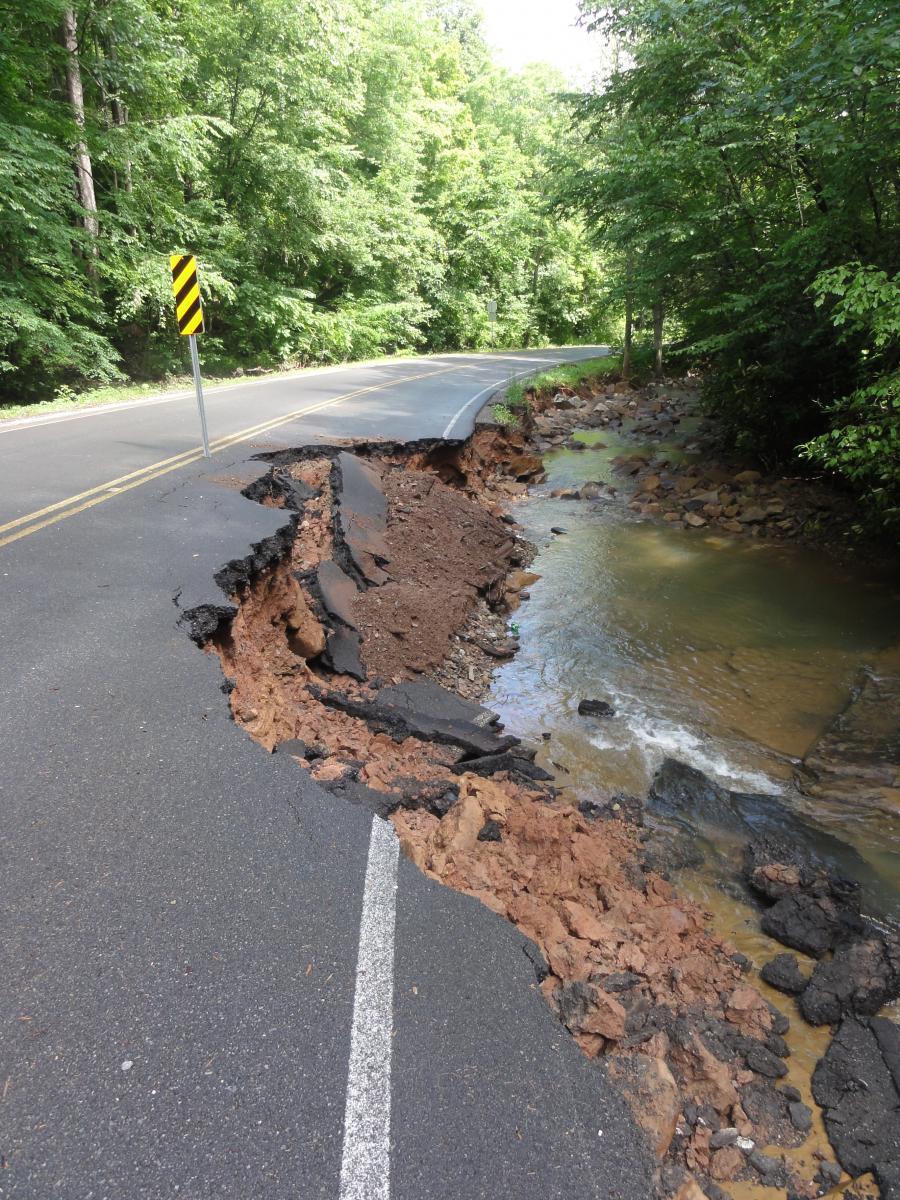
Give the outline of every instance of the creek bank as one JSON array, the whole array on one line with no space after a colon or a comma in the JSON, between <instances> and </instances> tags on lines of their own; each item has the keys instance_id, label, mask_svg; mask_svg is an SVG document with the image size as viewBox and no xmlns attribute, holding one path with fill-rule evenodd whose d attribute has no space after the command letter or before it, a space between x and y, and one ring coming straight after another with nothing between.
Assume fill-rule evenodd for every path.
<instances>
[{"instance_id":1,"label":"creek bank","mask_svg":"<svg viewBox=\"0 0 900 1200\"><path fill-rule=\"evenodd\" d=\"M670 805L667 818L677 809L686 835L676 848L654 837L654 847L676 868L698 861L704 852L721 853L715 837L701 849L696 843L698 825L726 832L726 841L748 843L742 883L762 910L762 928L772 937L818 959L807 976L792 955L778 955L761 978L798 998L798 1012L809 1023L850 1029L870 1018L900 993L900 944L894 932L861 917L856 877L871 877L871 871L850 846L828 835L771 796L728 792L696 773L704 787L692 786L691 803ZM816 482L777 480L705 460L702 469L688 459L641 449L613 460L624 481L622 489L600 479L550 492L551 498L615 501L621 489L632 512L685 527L770 540L790 539L820 545L840 537L852 518L842 498ZM807 794L831 799L837 808L851 801L894 815L898 813L900 674L892 655L884 655L861 675L847 705L798 765L797 782ZM690 390L662 405L655 401L648 419L640 417L648 397L613 381L601 400L587 387L562 397L532 396L530 412L522 422L539 450L576 449L581 431L630 426L628 433L665 441L691 412ZM888 1053L884 1050L878 1076L887 1082L868 1098L856 1096L854 1112L862 1124L866 1156L839 1139L841 1111L832 1092L827 1106L821 1087L815 1097L824 1107L829 1137L843 1166L853 1178L871 1170L884 1195L892 1195L900 1122L900 1098ZM825 1163L810 1184L823 1194L842 1181L841 1168ZM785 491L799 497L799 507L790 519L784 510ZM761 840L759 825L779 830L781 839ZM847 1077L848 1094L866 1090L860 1079ZM715 483L732 504L716 507L723 496L709 493ZM609 808L609 801L589 801L590 808ZM804 1113L794 1110L799 1129L805 1122ZM582 458L592 445L581 442ZM895 902L888 917L898 916Z\"/></svg>"},{"instance_id":2,"label":"creek bank","mask_svg":"<svg viewBox=\"0 0 900 1200\"><path fill-rule=\"evenodd\" d=\"M783 1086L786 1019L745 980L746 961L708 927L707 914L674 891L654 860L639 801L626 797L585 810L560 799L532 749L499 728L494 713L440 684L463 678L476 690L475 663L490 665L516 649L504 623L528 585L531 551L498 509L525 492L521 472L540 478L523 435L483 429L463 445L321 447L279 458L252 498L287 508L289 534L275 553L261 551L220 573L232 595L232 606L186 616L198 641L221 659L233 718L268 750L289 755L328 791L392 818L405 852L426 874L478 899L516 925L535 945L541 991L584 1050L615 1075L658 1156L660 1195L721 1197L720 1183L732 1179L776 1181L799 1196L817 1195L814 1184L760 1147L796 1146L806 1137L790 1107L800 1098Z\"/></svg>"},{"instance_id":3,"label":"creek bank","mask_svg":"<svg viewBox=\"0 0 900 1200\"><path fill-rule=\"evenodd\" d=\"M540 453L561 447L589 452L592 447L574 436L579 430L625 430L641 445L616 457L612 462L629 494L629 508L637 513L683 527L757 539L788 540L836 549L845 547L856 520L853 501L821 479L761 472L717 455L714 423L696 421L698 380L668 380L637 387L612 375L599 385L560 389L557 393L526 393L528 405L524 423ZM560 489L560 498L597 499L617 493L609 484L590 480L578 489Z\"/></svg>"}]
</instances>

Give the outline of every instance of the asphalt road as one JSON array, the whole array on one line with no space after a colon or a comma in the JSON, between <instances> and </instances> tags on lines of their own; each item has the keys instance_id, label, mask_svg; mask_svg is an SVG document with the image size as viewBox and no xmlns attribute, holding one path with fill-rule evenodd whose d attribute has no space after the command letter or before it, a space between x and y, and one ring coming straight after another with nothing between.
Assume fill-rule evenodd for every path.
<instances>
[{"instance_id":1,"label":"asphalt road","mask_svg":"<svg viewBox=\"0 0 900 1200\"><path fill-rule=\"evenodd\" d=\"M198 650L178 623L181 607L222 599L213 572L277 529L285 514L244 500L238 488L265 470L255 454L348 435L400 439L467 433L486 393L540 360L587 357L591 348L510 355L415 359L236 386L208 393L212 462L197 458L197 417L191 396L0 428L0 646L2 650L0 824L0 1196L44 1200L137 1200L141 1198L389 1200L567 1197L648 1200L650 1163L630 1117L598 1067L588 1062L542 1002L521 936L480 904L431 883L400 858L392 922L386 1053L376 1065L389 1083L385 1156L362 1183L347 1177L351 1032L367 1051L359 1006L375 976L360 975L372 817L320 791L287 757L267 755L230 721L218 661Z\"/></svg>"}]
</instances>

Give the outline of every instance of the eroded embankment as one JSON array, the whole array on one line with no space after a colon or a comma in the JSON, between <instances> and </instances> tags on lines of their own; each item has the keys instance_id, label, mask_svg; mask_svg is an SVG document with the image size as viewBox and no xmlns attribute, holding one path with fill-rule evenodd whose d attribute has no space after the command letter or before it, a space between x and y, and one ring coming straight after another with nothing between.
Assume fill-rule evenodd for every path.
<instances>
[{"instance_id":1,"label":"eroded embankment","mask_svg":"<svg viewBox=\"0 0 900 1200\"><path fill-rule=\"evenodd\" d=\"M219 575L232 595L234 609L192 614L194 637L222 659L234 719L268 750L291 754L323 787L392 818L405 852L429 876L476 898L515 924L541 951L541 991L588 1055L601 1056L622 1087L658 1156L660 1194L684 1199L723 1196L715 1181L761 1178L798 1196L818 1195L817 1186L756 1146L794 1146L805 1138L792 1111L800 1096L774 1082L783 1076L787 1020L744 980L745 960L709 929L705 913L675 893L641 823L640 804L628 802L568 804L559 799L532 751L500 729L491 713L459 692L475 692L494 661L515 651L504 620L525 583L530 552L499 509L542 469L521 436L485 430L463 445L368 446L311 450L277 463L252 498L288 508L293 514L282 540Z\"/></svg>"}]
</instances>

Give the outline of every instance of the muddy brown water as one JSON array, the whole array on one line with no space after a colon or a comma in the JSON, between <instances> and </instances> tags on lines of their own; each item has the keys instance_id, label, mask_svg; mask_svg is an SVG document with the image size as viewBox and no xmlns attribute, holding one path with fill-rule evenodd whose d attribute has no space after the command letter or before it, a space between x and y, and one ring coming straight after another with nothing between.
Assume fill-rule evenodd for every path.
<instances>
[{"instance_id":1,"label":"muddy brown water","mask_svg":"<svg viewBox=\"0 0 900 1200\"><path fill-rule=\"evenodd\" d=\"M514 510L528 538L541 547L532 569L542 576L514 618L522 631L522 651L495 676L491 700L511 730L531 741L551 734L545 753L578 794L644 794L655 770L667 755L685 761L735 790L774 794L859 850L871 871L863 882L871 908L900 922L900 813L817 800L800 793L792 782L798 762L843 707L862 666L874 666L900 644L900 610L897 587L875 582L810 549L680 528L637 518L627 509L627 485L613 473L611 459L636 445L625 435L604 431L577 435L592 447L584 452L561 450L544 456L548 480ZM624 494L612 501L590 502L550 498L549 491L589 480L612 483ZM609 700L617 714L608 719L578 717L577 704L584 697ZM564 526L566 535L552 536L551 526ZM679 450L659 445L654 449L673 455Z\"/></svg>"},{"instance_id":2,"label":"muddy brown water","mask_svg":"<svg viewBox=\"0 0 900 1200\"><path fill-rule=\"evenodd\" d=\"M851 844L865 861L864 905L881 919L900 924L900 813L817 800L803 794L793 783L797 764L845 705L861 668L899 660L900 616L897 584L878 583L810 549L702 532L639 519L627 508L628 486L612 469L613 458L636 447L626 433L579 433L589 450L560 450L544 456L547 480L514 510L527 538L541 547L532 567L541 577L513 618L521 632L522 650L496 673L489 702L513 733L542 745L540 758L572 796L645 794L655 770L668 755L687 762L735 791L771 794L801 812L816 827ZM790 1001L759 980L759 967L781 948L760 932L758 914L722 872L723 859L710 857L706 866L683 873L677 884L712 914L715 927L751 960L753 982L792 1019L788 1078L814 1111L814 1134L788 1156L811 1177L817 1153L828 1152L827 1137L810 1088L811 1073L827 1046L831 1031L805 1026ZM616 486L617 498L594 502L551 498L552 489L579 486L588 479ZM612 719L579 717L576 706L585 697L607 700L616 708ZM735 863L741 848L715 829L697 833ZM729 1185L736 1200L773 1194L761 1185ZM672 444L652 448L674 459L685 452ZM896 1004L885 1014L900 1020Z\"/></svg>"}]
</instances>

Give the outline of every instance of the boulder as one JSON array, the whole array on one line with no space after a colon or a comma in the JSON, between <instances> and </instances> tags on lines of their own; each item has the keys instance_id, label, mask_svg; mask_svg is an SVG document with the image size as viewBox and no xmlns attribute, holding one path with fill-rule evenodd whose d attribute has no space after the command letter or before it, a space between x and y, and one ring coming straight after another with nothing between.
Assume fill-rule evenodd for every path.
<instances>
[{"instance_id":1,"label":"boulder","mask_svg":"<svg viewBox=\"0 0 900 1200\"><path fill-rule=\"evenodd\" d=\"M601 700L591 699L583 699L579 702L577 711L579 715L583 715L603 717L610 717L615 715L615 709L609 702Z\"/></svg>"},{"instance_id":2,"label":"boulder","mask_svg":"<svg viewBox=\"0 0 900 1200\"><path fill-rule=\"evenodd\" d=\"M865 1016L875 1015L886 1003L900 996L900 940L890 937L871 937L851 944L838 947L831 959L818 963L799 1001L802 1014L812 1025L835 1024L845 1015L853 1013Z\"/></svg>"},{"instance_id":3,"label":"boulder","mask_svg":"<svg viewBox=\"0 0 900 1200\"><path fill-rule=\"evenodd\" d=\"M798 961L794 955L789 953L783 953L776 956L762 967L760 974L763 981L780 991L790 995L799 995L807 985L808 980L800 970Z\"/></svg>"},{"instance_id":4,"label":"boulder","mask_svg":"<svg viewBox=\"0 0 900 1200\"><path fill-rule=\"evenodd\" d=\"M844 919L846 915L831 897L797 893L786 895L764 913L761 920L761 927L765 933L787 946L816 958L820 958L835 946L849 931L847 923Z\"/></svg>"}]
</instances>

